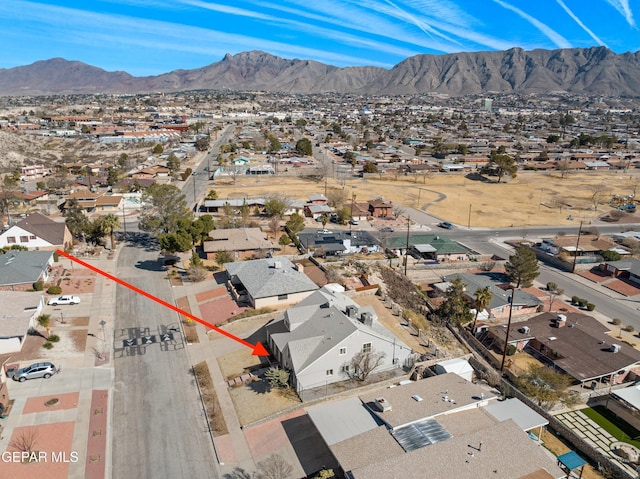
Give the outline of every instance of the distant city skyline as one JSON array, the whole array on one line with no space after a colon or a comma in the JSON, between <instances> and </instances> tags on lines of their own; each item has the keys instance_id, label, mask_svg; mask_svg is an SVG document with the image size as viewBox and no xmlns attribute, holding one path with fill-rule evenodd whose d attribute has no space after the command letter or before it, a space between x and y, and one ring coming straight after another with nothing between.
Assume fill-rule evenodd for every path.
<instances>
[{"instance_id":1,"label":"distant city skyline","mask_svg":"<svg viewBox=\"0 0 640 479\"><path fill-rule=\"evenodd\" d=\"M10 68L56 57L80 61L109 71L122 70L136 76L156 75L173 70L198 68L221 60L226 53L260 50L289 59L309 59L340 67L366 65L389 68L412 55L504 50L517 46L527 50L605 46L618 53L640 51L640 4L624 0L281 0L206 1L202 0L47 0L31 1L16 0L0 2L0 43L3 53L0 59L0 68Z\"/></svg>"}]
</instances>

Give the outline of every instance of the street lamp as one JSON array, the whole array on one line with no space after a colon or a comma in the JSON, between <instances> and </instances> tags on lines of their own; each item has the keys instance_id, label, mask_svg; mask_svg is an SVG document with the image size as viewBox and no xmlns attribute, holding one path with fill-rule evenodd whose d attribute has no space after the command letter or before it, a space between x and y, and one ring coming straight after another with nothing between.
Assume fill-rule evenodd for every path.
<instances>
[{"instance_id":1,"label":"street lamp","mask_svg":"<svg viewBox=\"0 0 640 479\"><path fill-rule=\"evenodd\" d=\"M514 297L515 297L516 288L510 285L507 289L511 290L511 295L509 305L509 311L507 327L504 346L503 350L501 366L500 371L502 374L504 370L506 355L508 346L508 340L510 331L513 306Z\"/></svg>"}]
</instances>

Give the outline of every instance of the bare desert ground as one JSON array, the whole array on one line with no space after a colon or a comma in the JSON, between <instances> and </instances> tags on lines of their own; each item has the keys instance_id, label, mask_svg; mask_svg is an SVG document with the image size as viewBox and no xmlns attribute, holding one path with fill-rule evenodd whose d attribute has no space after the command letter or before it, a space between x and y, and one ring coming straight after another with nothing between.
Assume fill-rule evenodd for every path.
<instances>
[{"instance_id":1,"label":"bare desert ground","mask_svg":"<svg viewBox=\"0 0 640 479\"><path fill-rule=\"evenodd\" d=\"M472 227L496 227L574 224L579 220L592 221L611 210L608 204L614 194L625 196L632 193L640 180L640 172L605 171L569 172L564 179L557 173L521 171L516 179L508 179L502 183L487 181L472 180L457 174L437 174L422 178L405 180L402 176L398 177L381 175L378 179L350 178L338 181L332 178L327 180L327 187L344 189L347 204L353 193L357 202L381 196L405 207L418 207L437 217L467 226L470 214ZM216 180L213 186L221 199L228 198L257 197L283 194L293 199L306 200L309 194L325 192L325 182L295 177L279 176L278 177L238 178L235 184L229 179ZM597 210L594 210L594 193L597 189L599 198ZM630 218L623 218L620 222L629 222ZM634 220L638 221L639 216L633 215Z\"/></svg>"}]
</instances>

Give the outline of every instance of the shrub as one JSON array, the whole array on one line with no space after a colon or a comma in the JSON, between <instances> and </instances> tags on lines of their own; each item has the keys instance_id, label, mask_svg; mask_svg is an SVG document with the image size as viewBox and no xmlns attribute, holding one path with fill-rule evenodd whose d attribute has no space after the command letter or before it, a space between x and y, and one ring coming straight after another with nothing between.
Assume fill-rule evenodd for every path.
<instances>
[{"instance_id":1,"label":"shrub","mask_svg":"<svg viewBox=\"0 0 640 479\"><path fill-rule=\"evenodd\" d=\"M586 309L589 311L593 311L595 309L596 305L592 303L587 303L586 305Z\"/></svg>"},{"instance_id":2,"label":"shrub","mask_svg":"<svg viewBox=\"0 0 640 479\"><path fill-rule=\"evenodd\" d=\"M571 304L576 305L580 300L581 299L577 296L572 296L571 299Z\"/></svg>"},{"instance_id":3,"label":"shrub","mask_svg":"<svg viewBox=\"0 0 640 479\"><path fill-rule=\"evenodd\" d=\"M628 325L622 328L625 332L633 333L635 329L634 326L630 325Z\"/></svg>"},{"instance_id":4,"label":"shrub","mask_svg":"<svg viewBox=\"0 0 640 479\"><path fill-rule=\"evenodd\" d=\"M516 352L517 349L515 345L511 344L508 344L506 352L507 357L508 356L513 356Z\"/></svg>"},{"instance_id":5,"label":"shrub","mask_svg":"<svg viewBox=\"0 0 640 479\"><path fill-rule=\"evenodd\" d=\"M52 286L47 289L47 293L53 295L58 295L62 293L62 288L59 286Z\"/></svg>"},{"instance_id":6,"label":"shrub","mask_svg":"<svg viewBox=\"0 0 640 479\"><path fill-rule=\"evenodd\" d=\"M48 341L43 344L43 347L48 350L51 349L55 346L50 342Z\"/></svg>"},{"instance_id":7,"label":"shrub","mask_svg":"<svg viewBox=\"0 0 640 479\"><path fill-rule=\"evenodd\" d=\"M557 289L557 284L554 282L548 282L546 285L546 289L549 291L556 291Z\"/></svg>"},{"instance_id":8,"label":"shrub","mask_svg":"<svg viewBox=\"0 0 640 479\"><path fill-rule=\"evenodd\" d=\"M53 343L61 341L59 336L54 334L55 335L50 335L47 339L47 341Z\"/></svg>"},{"instance_id":9,"label":"shrub","mask_svg":"<svg viewBox=\"0 0 640 479\"><path fill-rule=\"evenodd\" d=\"M34 283L33 284L33 289L36 291L43 291L44 289L44 284L42 281L38 281Z\"/></svg>"},{"instance_id":10,"label":"shrub","mask_svg":"<svg viewBox=\"0 0 640 479\"><path fill-rule=\"evenodd\" d=\"M581 298L580 298L578 302L578 305L582 308L583 308L587 307L588 303L589 303L587 299Z\"/></svg>"},{"instance_id":11,"label":"shrub","mask_svg":"<svg viewBox=\"0 0 640 479\"><path fill-rule=\"evenodd\" d=\"M612 324L617 326L621 325L622 321L620 319L616 318L615 317L612 321Z\"/></svg>"}]
</instances>

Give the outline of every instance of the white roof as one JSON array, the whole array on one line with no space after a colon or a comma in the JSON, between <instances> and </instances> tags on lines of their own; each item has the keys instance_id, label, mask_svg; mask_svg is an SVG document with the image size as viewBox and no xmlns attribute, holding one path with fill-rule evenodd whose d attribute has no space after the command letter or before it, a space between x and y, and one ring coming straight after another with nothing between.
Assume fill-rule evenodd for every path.
<instances>
[{"instance_id":1,"label":"white roof","mask_svg":"<svg viewBox=\"0 0 640 479\"><path fill-rule=\"evenodd\" d=\"M629 404L633 406L637 409L640 409L640 385L633 385L635 386L630 386L623 389L615 390L610 393L622 399Z\"/></svg>"},{"instance_id":2,"label":"white roof","mask_svg":"<svg viewBox=\"0 0 640 479\"><path fill-rule=\"evenodd\" d=\"M492 403L484 409L501 422L510 419L514 420L522 430L527 431L547 425L548 421L542 416L516 398L512 398L504 401L497 401Z\"/></svg>"},{"instance_id":3,"label":"white roof","mask_svg":"<svg viewBox=\"0 0 640 479\"><path fill-rule=\"evenodd\" d=\"M327 445L331 446L340 442L378 427L378 424L365 405L357 398L357 397L353 397L342 401L324 404L307 409L307 413L325 441Z\"/></svg>"}]
</instances>

